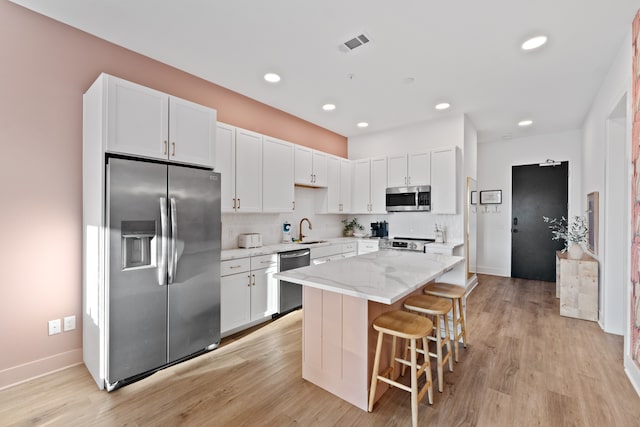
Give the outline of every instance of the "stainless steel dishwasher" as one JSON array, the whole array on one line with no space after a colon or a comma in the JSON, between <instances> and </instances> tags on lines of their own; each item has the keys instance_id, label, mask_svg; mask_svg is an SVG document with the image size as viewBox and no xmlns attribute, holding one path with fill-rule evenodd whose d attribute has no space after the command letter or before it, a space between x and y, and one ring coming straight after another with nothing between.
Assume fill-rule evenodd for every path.
<instances>
[{"instance_id":1,"label":"stainless steel dishwasher","mask_svg":"<svg viewBox=\"0 0 640 427\"><path fill-rule=\"evenodd\" d=\"M297 284L281 280L279 282L279 313L273 317L281 316L287 313L302 307L302 286ZM310 248L279 253L279 272L290 270L310 265Z\"/></svg>"}]
</instances>

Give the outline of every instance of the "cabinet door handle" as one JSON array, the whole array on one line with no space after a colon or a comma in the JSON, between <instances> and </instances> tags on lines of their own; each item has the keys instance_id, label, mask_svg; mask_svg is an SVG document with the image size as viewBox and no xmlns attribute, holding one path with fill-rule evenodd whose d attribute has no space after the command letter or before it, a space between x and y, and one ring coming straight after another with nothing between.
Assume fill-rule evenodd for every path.
<instances>
[{"instance_id":1,"label":"cabinet door handle","mask_svg":"<svg viewBox=\"0 0 640 427\"><path fill-rule=\"evenodd\" d=\"M233 198L233 209L236 209L236 198Z\"/></svg>"},{"instance_id":2,"label":"cabinet door handle","mask_svg":"<svg viewBox=\"0 0 640 427\"><path fill-rule=\"evenodd\" d=\"M240 209L241 205L240 202L240 198L237 198L237 209Z\"/></svg>"},{"instance_id":3,"label":"cabinet door handle","mask_svg":"<svg viewBox=\"0 0 640 427\"><path fill-rule=\"evenodd\" d=\"M175 142L172 142L172 156L175 156L175 146L176 146Z\"/></svg>"},{"instance_id":4,"label":"cabinet door handle","mask_svg":"<svg viewBox=\"0 0 640 427\"><path fill-rule=\"evenodd\" d=\"M231 269L239 268L242 266L240 265L236 265L228 267Z\"/></svg>"},{"instance_id":5,"label":"cabinet door handle","mask_svg":"<svg viewBox=\"0 0 640 427\"><path fill-rule=\"evenodd\" d=\"M168 143L165 139L165 141L163 141L164 149L164 155L167 155L168 153Z\"/></svg>"},{"instance_id":6,"label":"cabinet door handle","mask_svg":"<svg viewBox=\"0 0 640 427\"><path fill-rule=\"evenodd\" d=\"M252 274L253 281L252 285L255 286L256 282L255 281L255 274Z\"/></svg>"},{"instance_id":7,"label":"cabinet door handle","mask_svg":"<svg viewBox=\"0 0 640 427\"><path fill-rule=\"evenodd\" d=\"M411 178L409 177L407 177L407 184L411 184Z\"/></svg>"},{"instance_id":8,"label":"cabinet door handle","mask_svg":"<svg viewBox=\"0 0 640 427\"><path fill-rule=\"evenodd\" d=\"M295 210L295 201L292 202L293 210Z\"/></svg>"},{"instance_id":9,"label":"cabinet door handle","mask_svg":"<svg viewBox=\"0 0 640 427\"><path fill-rule=\"evenodd\" d=\"M250 287L251 285L251 275L248 275L248 280L249 278L248 283L248 285L246 286Z\"/></svg>"}]
</instances>

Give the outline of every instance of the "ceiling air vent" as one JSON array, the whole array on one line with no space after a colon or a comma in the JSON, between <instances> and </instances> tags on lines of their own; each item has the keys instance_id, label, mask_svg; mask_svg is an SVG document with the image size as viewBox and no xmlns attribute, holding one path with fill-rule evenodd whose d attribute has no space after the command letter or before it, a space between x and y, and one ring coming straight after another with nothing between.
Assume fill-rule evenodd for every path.
<instances>
[{"instance_id":1,"label":"ceiling air vent","mask_svg":"<svg viewBox=\"0 0 640 427\"><path fill-rule=\"evenodd\" d=\"M354 37L340 45L340 49L345 52L349 52L370 42L370 38L364 34L359 35Z\"/></svg>"}]
</instances>

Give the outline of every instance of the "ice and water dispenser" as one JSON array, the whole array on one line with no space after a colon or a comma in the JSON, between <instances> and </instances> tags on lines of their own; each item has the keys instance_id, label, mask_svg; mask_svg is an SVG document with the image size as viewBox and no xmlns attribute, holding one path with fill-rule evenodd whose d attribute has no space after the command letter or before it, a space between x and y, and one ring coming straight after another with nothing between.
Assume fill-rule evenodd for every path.
<instances>
[{"instance_id":1,"label":"ice and water dispenser","mask_svg":"<svg viewBox=\"0 0 640 427\"><path fill-rule=\"evenodd\" d=\"M156 250L157 246L156 225L155 221L151 220L149 221L122 221L121 226L122 248L122 270L146 267L156 267Z\"/></svg>"}]
</instances>

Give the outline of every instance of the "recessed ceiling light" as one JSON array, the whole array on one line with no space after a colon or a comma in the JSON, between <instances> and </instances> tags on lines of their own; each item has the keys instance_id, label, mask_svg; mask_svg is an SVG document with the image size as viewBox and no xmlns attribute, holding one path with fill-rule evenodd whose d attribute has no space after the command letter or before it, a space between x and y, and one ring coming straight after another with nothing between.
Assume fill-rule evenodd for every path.
<instances>
[{"instance_id":1,"label":"recessed ceiling light","mask_svg":"<svg viewBox=\"0 0 640 427\"><path fill-rule=\"evenodd\" d=\"M542 35L541 36L537 36L529 39L524 42L521 46L523 50L530 50L535 49L543 45L547 42L547 37Z\"/></svg>"},{"instance_id":2,"label":"recessed ceiling light","mask_svg":"<svg viewBox=\"0 0 640 427\"><path fill-rule=\"evenodd\" d=\"M368 127L369 124L366 122L361 122L357 123L357 126L361 128L365 128Z\"/></svg>"},{"instance_id":3,"label":"recessed ceiling light","mask_svg":"<svg viewBox=\"0 0 640 427\"><path fill-rule=\"evenodd\" d=\"M411 84L415 82L415 78L413 77L406 77L402 80L404 84Z\"/></svg>"},{"instance_id":4,"label":"recessed ceiling light","mask_svg":"<svg viewBox=\"0 0 640 427\"><path fill-rule=\"evenodd\" d=\"M531 120L523 120L519 122L518 121L518 126L523 127L529 126L532 125L533 121Z\"/></svg>"},{"instance_id":5,"label":"recessed ceiling light","mask_svg":"<svg viewBox=\"0 0 640 427\"><path fill-rule=\"evenodd\" d=\"M280 81L281 79L279 75L274 73L268 73L264 75L264 79L268 82L272 83L276 83Z\"/></svg>"},{"instance_id":6,"label":"recessed ceiling light","mask_svg":"<svg viewBox=\"0 0 640 427\"><path fill-rule=\"evenodd\" d=\"M450 106L450 104L446 102L442 102L444 103L440 103L435 106L435 109L440 110L444 110L449 108Z\"/></svg>"},{"instance_id":7,"label":"recessed ceiling light","mask_svg":"<svg viewBox=\"0 0 640 427\"><path fill-rule=\"evenodd\" d=\"M334 104L330 104L324 104L322 107L323 110L327 111L331 111L335 110L336 106Z\"/></svg>"}]
</instances>

